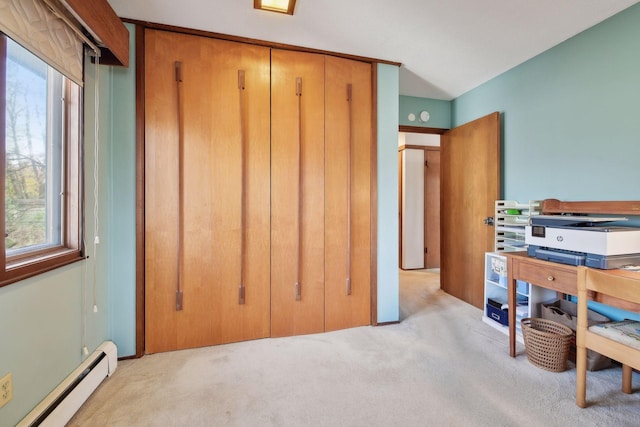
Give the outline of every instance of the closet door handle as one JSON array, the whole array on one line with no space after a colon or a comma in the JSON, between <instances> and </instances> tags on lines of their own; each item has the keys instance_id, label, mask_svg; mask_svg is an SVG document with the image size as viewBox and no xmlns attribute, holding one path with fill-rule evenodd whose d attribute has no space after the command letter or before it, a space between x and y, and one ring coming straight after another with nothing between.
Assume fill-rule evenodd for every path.
<instances>
[{"instance_id":1,"label":"closet door handle","mask_svg":"<svg viewBox=\"0 0 640 427\"><path fill-rule=\"evenodd\" d=\"M246 235L245 231L246 225L246 176L245 172L246 168L245 162L246 152L246 134L244 128L245 124L244 115L244 108L243 95L245 88L245 70L238 70L239 115L240 137L240 160L241 180L240 203L240 256L239 258L240 270L239 274L240 280L238 291L238 303L241 305L245 304L245 255Z\"/></svg>"},{"instance_id":2,"label":"closet door handle","mask_svg":"<svg viewBox=\"0 0 640 427\"><path fill-rule=\"evenodd\" d=\"M351 211L352 163L353 127L352 92L352 84L347 84L348 119L348 139L347 162L347 235L347 251L346 255L347 259L346 276L346 295L349 296L352 294L351 274L351 264L352 260L351 253Z\"/></svg>"},{"instance_id":3,"label":"closet door handle","mask_svg":"<svg viewBox=\"0 0 640 427\"><path fill-rule=\"evenodd\" d=\"M177 261L177 277L175 310L179 311L183 310L183 289L182 285L183 275L184 253L184 177L184 113L183 78L182 61L175 61L175 76L176 82L177 104L178 136L178 204L177 224L178 244L177 250L178 254Z\"/></svg>"},{"instance_id":4,"label":"closet door handle","mask_svg":"<svg viewBox=\"0 0 640 427\"><path fill-rule=\"evenodd\" d=\"M298 202L297 211L297 258L296 273L295 292L294 296L296 301L300 301L302 296L301 272L302 254L302 240L303 236L302 229L303 208L302 197L303 192L302 153L303 140L302 133L302 77L296 77L296 93L298 108L298 140L297 155L298 177L298 191L297 198Z\"/></svg>"}]
</instances>

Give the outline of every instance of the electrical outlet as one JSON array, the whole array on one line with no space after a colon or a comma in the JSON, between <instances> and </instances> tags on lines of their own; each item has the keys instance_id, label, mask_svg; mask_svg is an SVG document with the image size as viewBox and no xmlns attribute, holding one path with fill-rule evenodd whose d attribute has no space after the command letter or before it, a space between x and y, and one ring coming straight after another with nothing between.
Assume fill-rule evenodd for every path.
<instances>
[{"instance_id":1,"label":"electrical outlet","mask_svg":"<svg viewBox=\"0 0 640 427\"><path fill-rule=\"evenodd\" d=\"M8 372L0 381L0 407L4 406L7 403L12 399L12 374Z\"/></svg>"}]
</instances>

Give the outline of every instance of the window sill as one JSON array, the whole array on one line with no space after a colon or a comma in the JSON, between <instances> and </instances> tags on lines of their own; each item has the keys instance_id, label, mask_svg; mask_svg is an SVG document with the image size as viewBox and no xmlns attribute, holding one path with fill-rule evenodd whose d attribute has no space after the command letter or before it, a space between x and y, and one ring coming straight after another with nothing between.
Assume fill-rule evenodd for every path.
<instances>
[{"instance_id":1,"label":"window sill","mask_svg":"<svg viewBox=\"0 0 640 427\"><path fill-rule=\"evenodd\" d=\"M13 260L8 260L6 270L0 274L0 287L26 279L84 259L81 255L80 251L76 249L61 248L54 250L48 251L44 254L39 254L29 257L23 257Z\"/></svg>"}]
</instances>

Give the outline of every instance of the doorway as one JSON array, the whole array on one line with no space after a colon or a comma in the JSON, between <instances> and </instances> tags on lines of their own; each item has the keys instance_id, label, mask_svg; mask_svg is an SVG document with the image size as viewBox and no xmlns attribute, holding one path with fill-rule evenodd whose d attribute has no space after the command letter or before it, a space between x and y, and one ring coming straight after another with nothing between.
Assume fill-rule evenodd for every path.
<instances>
[{"instance_id":1,"label":"doorway","mask_svg":"<svg viewBox=\"0 0 640 427\"><path fill-rule=\"evenodd\" d=\"M483 285L484 253L493 250L493 230L484 219L493 215L496 200L500 198L500 127L501 119L499 111L464 124L450 130L404 126L399 127L400 133L405 132L404 147L410 147L405 137L413 133L436 134L440 139L441 172L440 177L440 258L441 288L446 292L462 300L479 308L483 306ZM408 225L404 224L400 215L400 239L402 239L402 229ZM400 246L400 259L402 259L402 240ZM400 169L402 175L402 163Z\"/></svg>"},{"instance_id":2,"label":"doorway","mask_svg":"<svg viewBox=\"0 0 640 427\"><path fill-rule=\"evenodd\" d=\"M421 132L406 132L401 130L399 137L399 252L399 267L403 270L432 269L440 267L440 135Z\"/></svg>"}]
</instances>

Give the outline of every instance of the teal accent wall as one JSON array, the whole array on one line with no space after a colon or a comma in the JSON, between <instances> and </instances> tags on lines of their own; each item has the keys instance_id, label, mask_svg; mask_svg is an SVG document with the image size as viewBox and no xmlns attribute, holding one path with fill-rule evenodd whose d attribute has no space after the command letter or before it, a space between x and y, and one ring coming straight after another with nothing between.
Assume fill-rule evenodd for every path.
<instances>
[{"instance_id":1,"label":"teal accent wall","mask_svg":"<svg viewBox=\"0 0 640 427\"><path fill-rule=\"evenodd\" d=\"M425 127L445 129L450 129L451 125L452 105L451 101L400 95L399 100L399 124L408 126ZM419 113L424 110L429 111L430 117L426 123L419 120ZM408 118L410 113L415 114L416 120L412 122Z\"/></svg>"},{"instance_id":2,"label":"teal accent wall","mask_svg":"<svg viewBox=\"0 0 640 427\"><path fill-rule=\"evenodd\" d=\"M82 300L82 266L80 262L21 282L0 288L0 310L3 314L3 320L0 324L0 376L11 372L13 379L13 399L0 409L0 426L5 427L14 426L67 375L82 362L82 324L81 320Z\"/></svg>"},{"instance_id":3,"label":"teal accent wall","mask_svg":"<svg viewBox=\"0 0 640 427\"><path fill-rule=\"evenodd\" d=\"M82 303L80 309L80 322L86 321L86 338L81 340L90 353L105 340L109 340L108 325L108 298L107 277L110 264L109 257L110 248L118 243L109 236L110 228L108 217L110 200L108 191L110 178L110 147L111 129L108 125L110 121L110 95L112 83L109 66L98 66L85 59L84 113L84 151L85 243L87 259L83 262L81 278L81 291ZM98 111L95 107L96 96L98 100ZM95 243L96 235L99 239L99 243ZM98 127L95 126L97 116Z\"/></svg>"},{"instance_id":4,"label":"teal accent wall","mask_svg":"<svg viewBox=\"0 0 640 427\"><path fill-rule=\"evenodd\" d=\"M452 105L452 125L457 126L498 110L502 117L502 162L503 198L524 201L532 199L556 198L562 200L638 200L640 196L640 106L640 3L585 31L455 99ZM632 315L614 309L598 307L600 311L615 319Z\"/></svg>"},{"instance_id":5,"label":"teal accent wall","mask_svg":"<svg viewBox=\"0 0 640 427\"><path fill-rule=\"evenodd\" d=\"M110 199L108 217L110 229L109 236L113 243L110 247L110 267L108 271L109 315L109 335L118 348L119 357L135 355L136 333L136 171L135 72L135 25L125 24L129 31L130 43L129 68L111 67L110 72L112 83L111 87L110 122L111 135L110 144L110 177L108 190Z\"/></svg>"},{"instance_id":6,"label":"teal accent wall","mask_svg":"<svg viewBox=\"0 0 640 427\"><path fill-rule=\"evenodd\" d=\"M98 80L95 75L95 66L86 59L85 64L86 75L84 112L85 202L86 242L88 259L0 288L0 311L4 319L0 322L0 377L11 371L13 379L13 399L0 409L0 427L14 426L25 416L86 358L82 350L85 345L90 355L102 342L109 339L108 322L109 317L107 284L108 256L112 245L119 244L109 236L110 228L108 217L109 195L107 190L111 179L110 128L110 96L112 81L108 67L100 66ZM95 145L94 128L96 81L98 87L99 101L98 208L94 210L94 149ZM95 212L98 212L100 244L93 248Z\"/></svg>"},{"instance_id":7,"label":"teal accent wall","mask_svg":"<svg viewBox=\"0 0 640 427\"><path fill-rule=\"evenodd\" d=\"M399 309L398 238L399 228L397 208L398 204L398 134L399 86L399 67L385 64L377 64L377 103L378 107L377 116L377 222L377 298L378 308L377 319L379 323L399 321Z\"/></svg>"},{"instance_id":8,"label":"teal accent wall","mask_svg":"<svg viewBox=\"0 0 640 427\"><path fill-rule=\"evenodd\" d=\"M640 122L638 118L640 94L640 3L624 11L518 66L454 100L452 106L452 125L457 126L495 111L502 113L503 131L503 198L519 200L554 198L565 200L637 200L639 196L638 185L640 181Z\"/></svg>"}]
</instances>

